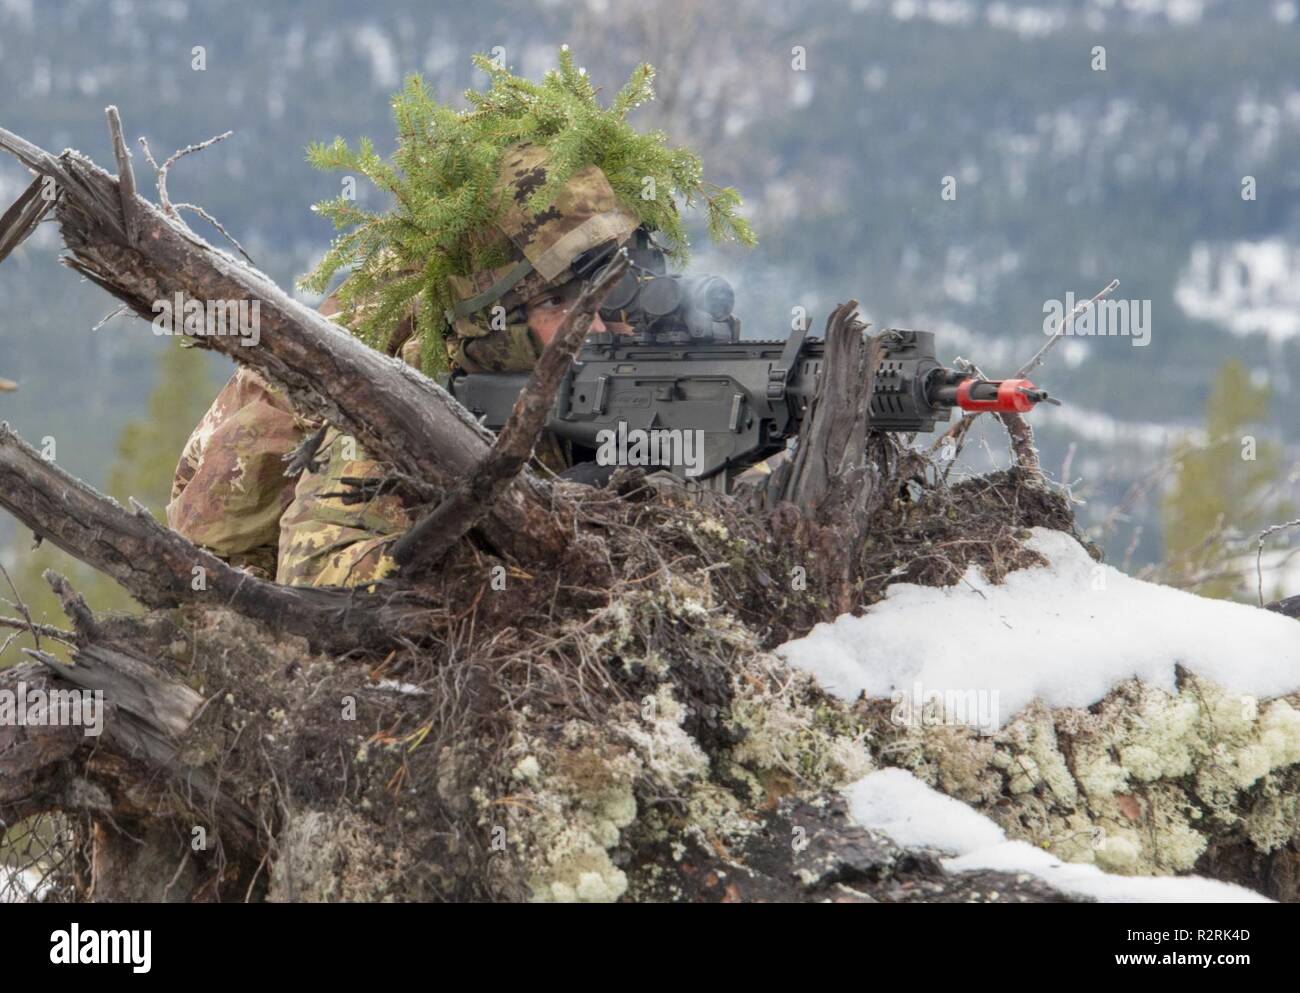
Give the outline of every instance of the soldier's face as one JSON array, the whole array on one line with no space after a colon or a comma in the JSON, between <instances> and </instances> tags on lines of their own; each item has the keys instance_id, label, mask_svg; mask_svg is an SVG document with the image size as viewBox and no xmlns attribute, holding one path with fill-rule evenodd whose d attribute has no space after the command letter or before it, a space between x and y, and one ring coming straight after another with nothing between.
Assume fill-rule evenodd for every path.
<instances>
[{"instance_id":1,"label":"soldier's face","mask_svg":"<svg viewBox=\"0 0 1300 993\"><path fill-rule=\"evenodd\" d=\"M564 286L548 291L528 301L526 308L528 326L544 345L548 345L567 316L581 289L581 284L577 279ZM607 326L598 313L593 316L589 333L612 331L617 334L631 333L632 329L629 325L618 323Z\"/></svg>"},{"instance_id":2,"label":"soldier's face","mask_svg":"<svg viewBox=\"0 0 1300 993\"><path fill-rule=\"evenodd\" d=\"M544 346L550 343L576 300L581 288L580 283L576 279L565 286L549 290L528 301L526 308L528 325ZM590 333L605 331L605 326L599 314L593 315Z\"/></svg>"}]
</instances>

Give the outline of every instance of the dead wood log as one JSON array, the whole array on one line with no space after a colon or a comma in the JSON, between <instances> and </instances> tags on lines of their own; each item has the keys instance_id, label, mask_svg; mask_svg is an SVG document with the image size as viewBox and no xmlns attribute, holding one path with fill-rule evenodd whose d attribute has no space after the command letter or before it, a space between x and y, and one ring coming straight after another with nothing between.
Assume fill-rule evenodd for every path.
<instances>
[{"instance_id":1,"label":"dead wood log","mask_svg":"<svg viewBox=\"0 0 1300 993\"><path fill-rule=\"evenodd\" d=\"M360 646L374 647L420 634L423 602L413 593L395 590L385 597L360 596L344 591L288 587L264 581L236 569L160 524L142 507L130 512L44 459L5 424L0 424L0 504L40 537L112 577L145 607L168 608L194 603L225 607L279 630L303 636L318 650L345 652Z\"/></svg>"},{"instance_id":2,"label":"dead wood log","mask_svg":"<svg viewBox=\"0 0 1300 993\"><path fill-rule=\"evenodd\" d=\"M807 560L807 567L819 574L819 587L827 590L837 612L851 609L855 604L856 553L867 533L870 503L876 486L875 469L867 450L871 422L870 404L881 353L880 337L867 338L865 325L859 318L855 299L836 308L828 319L825 335L825 358L816 391L808 409L794 458L777 469L768 485L769 501L778 502L778 531L786 532Z\"/></svg>"},{"instance_id":3,"label":"dead wood log","mask_svg":"<svg viewBox=\"0 0 1300 993\"><path fill-rule=\"evenodd\" d=\"M45 575L74 627L71 665L44 651L29 649L25 653L39 666L27 663L0 672L0 688L42 693L46 699L69 690L102 695L105 710L99 736L87 735L84 724L0 726L0 819L10 823L18 817L49 810L85 808L94 813L134 818L175 811L176 803L165 800L174 783L187 795L187 807L215 812L213 827L241 848L252 850L257 838L257 822L249 812L223 794L217 777L209 767L183 763L178 745L208 704L204 697L150 653L167 637L184 640L184 632L169 623L164 625L171 634L140 638L144 629L132 621L121 627L99 623L81 596L64 578L48 570ZM10 780L26 779L26 791L17 790Z\"/></svg>"},{"instance_id":4,"label":"dead wood log","mask_svg":"<svg viewBox=\"0 0 1300 993\"><path fill-rule=\"evenodd\" d=\"M252 368L284 389L299 408L352 434L370 453L410 477L450 489L481 465L493 438L445 390L410 366L371 349L344 330L281 291L267 276L213 248L184 226L138 196L133 199L139 228L134 249L124 219L120 183L90 160L70 150L57 157L0 128L0 146L39 174L53 178L60 192L55 210L69 255L64 262L118 298L140 316L152 321L164 305L222 303L256 305L256 336L228 333L196 335L192 340ZM546 483L525 468L487 511L477 529L501 553L527 564L553 560L568 544L569 530L552 508L554 497Z\"/></svg>"},{"instance_id":5,"label":"dead wood log","mask_svg":"<svg viewBox=\"0 0 1300 993\"><path fill-rule=\"evenodd\" d=\"M870 467L866 457L866 443L870 422L870 404L879 349L869 348L864 336L866 326L858 317L855 299L836 308L828 319L825 335L825 357L817 388L804 419L805 423L788 477L783 480L781 498L819 517L831 513L859 519L870 491Z\"/></svg>"},{"instance_id":6,"label":"dead wood log","mask_svg":"<svg viewBox=\"0 0 1300 993\"><path fill-rule=\"evenodd\" d=\"M60 577L46 573L77 630L71 666L42 651L27 650L33 661L0 672L0 690L27 700L26 721L0 724L0 834L24 818L55 811L89 815L94 821L95 872L90 894L106 879L108 865L134 865L142 858L165 858L174 864L178 838L188 841L192 827L203 826L206 848L218 852L223 862L238 855L243 865L260 861L263 825L254 814L224 792L219 768L184 759L186 734L208 705L203 696L147 654L154 640L138 638L141 628L128 626L122 631L98 623L77 593ZM116 900L135 892L143 899L166 899L159 880L148 880L151 890L124 875L100 894ZM97 717L92 725L76 694L96 694ZM74 712L82 717L81 725L67 718Z\"/></svg>"},{"instance_id":7,"label":"dead wood log","mask_svg":"<svg viewBox=\"0 0 1300 993\"><path fill-rule=\"evenodd\" d=\"M19 820L61 806L71 773L71 765L66 761L89 741L78 727L25 724L7 721L0 723L0 833ZM14 695L36 693L47 694L55 680L44 667L32 662L0 670L0 692Z\"/></svg>"}]
</instances>

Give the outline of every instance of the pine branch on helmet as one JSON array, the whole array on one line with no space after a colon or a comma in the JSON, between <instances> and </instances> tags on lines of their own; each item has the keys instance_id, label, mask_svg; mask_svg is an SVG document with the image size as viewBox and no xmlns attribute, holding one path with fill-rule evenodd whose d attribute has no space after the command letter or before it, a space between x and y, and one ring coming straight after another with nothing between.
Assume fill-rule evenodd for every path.
<instances>
[{"instance_id":1,"label":"pine branch on helmet","mask_svg":"<svg viewBox=\"0 0 1300 993\"><path fill-rule=\"evenodd\" d=\"M528 368L538 348L521 309L531 298L580 276L583 263L623 242L639 225L656 232L675 261L684 262L687 245L678 206L703 202L712 236L753 244L753 234L739 214L736 191L705 185L699 160L690 150L669 148L662 133L639 134L624 119L635 106L653 97L651 66L639 66L608 109L601 107L591 84L566 48L540 84L524 80L482 55L474 62L492 81L486 92L468 91L469 110L459 111L435 101L420 78L413 75L392 102L400 136L391 162L382 159L366 139L354 150L341 140L311 147L308 158L316 167L362 173L395 199L392 208L382 213L367 212L346 196L316 205L343 232L320 264L299 285L323 293L339 270L353 270L337 293L341 321L373 346L395 352L394 333L415 329L402 354L419 349L426 372L442 371L449 360L482 368Z\"/></svg>"}]
</instances>

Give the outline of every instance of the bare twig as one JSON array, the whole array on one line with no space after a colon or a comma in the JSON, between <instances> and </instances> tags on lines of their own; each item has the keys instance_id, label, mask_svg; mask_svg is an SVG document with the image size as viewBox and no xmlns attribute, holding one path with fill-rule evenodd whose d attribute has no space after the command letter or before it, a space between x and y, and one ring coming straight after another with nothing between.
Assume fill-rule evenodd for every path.
<instances>
[{"instance_id":1,"label":"bare twig","mask_svg":"<svg viewBox=\"0 0 1300 993\"><path fill-rule=\"evenodd\" d=\"M73 633L51 625L41 624L33 624L25 619L15 618L0 615L0 627L12 629L24 633L31 632L33 629L45 637L68 644L75 644L75 637Z\"/></svg>"},{"instance_id":2,"label":"bare twig","mask_svg":"<svg viewBox=\"0 0 1300 993\"><path fill-rule=\"evenodd\" d=\"M313 473L317 472L324 461L316 458L320 447L329 429L329 424L323 424L309 435L294 449L284 455L282 459L286 464L284 476L288 478L297 478L304 470Z\"/></svg>"},{"instance_id":3,"label":"bare twig","mask_svg":"<svg viewBox=\"0 0 1300 993\"><path fill-rule=\"evenodd\" d=\"M124 303L115 308L92 327L91 332L96 332L113 319L130 310Z\"/></svg>"},{"instance_id":4,"label":"bare twig","mask_svg":"<svg viewBox=\"0 0 1300 993\"><path fill-rule=\"evenodd\" d=\"M174 205L177 211L184 209L191 210L205 219L221 233L243 256L249 263L255 265L254 261L237 239L232 236L214 217L201 207L188 203L179 203Z\"/></svg>"},{"instance_id":5,"label":"bare twig","mask_svg":"<svg viewBox=\"0 0 1300 993\"><path fill-rule=\"evenodd\" d=\"M201 142L190 145L174 153L160 166L153 157L146 138L142 136L139 140L147 159L157 172L157 184L160 205L165 213L174 218L179 219L176 206L171 203L167 191L166 183L169 170L172 165L184 156L204 149L232 135L234 131L228 131Z\"/></svg>"},{"instance_id":6,"label":"bare twig","mask_svg":"<svg viewBox=\"0 0 1300 993\"><path fill-rule=\"evenodd\" d=\"M1262 593L1262 553L1265 540L1268 536L1283 530L1300 525L1300 519L1296 519L1287 522L1270 526L1264 529L1257 537L1256 564L1257 592L1260 607L1264 606L1264 599Z\"/></svg>"},{"instance_id":7,"label":"bare twig","mask_svg":"<svg viewBox=\"0 0 1300 993\"><path fill-rule=\"evenodd\" d=\"M173 204L169 198L166 185L168 172L171 166L183 156L202 150L232 135L234 131L228 131L199 143L190 145L174 153L160 167L153 156L145 137L140 137L140 141L147 159L156 171L160 204L165 213L174 218L180 219L179 210L189 210L201 216L220 232L240 253L251 264L256 264L237 239L228 232L213 216L200 206L186 202Z\"/></svg>"},{"instance_id":8,"label":"bare twig","mask_svg":"<svg viewBox=\"0 0 1300 993\"><path fill-rule=\"evenodd\" d=\"M1132 559L1138 548L1144 528L1140 525L1134 527L1128 544L1125 551L1121 569L1125 572L1128 572L1131 565Z\"/></svg>"},{"instance_id":9,"label":"bare twig","mask_svg":"<svg viewBox=\"0 0 1300 993\"><path fill-rule=\"evenodd\" d=\"M1062 462L1060 482L1063 486L1070 486L1070 473L1075 455L1078 447L1077 442L1071 441L1068 446L1067 450Z\"/></svg>"},{"instance_id":10,"label":"bare twig","mask_svg":"<svg viewBox=\"0 0 1300 993\"><path fill-rule=\"evenodd\" d=\"M1091 307L1103 297L1114 291L1119 285L1119 280L1115 278L1089 300L1078 304L1069 314L1062 317L1049 340L1010 378L1024 378L1041 365L1047 354L1065 334L1068 327L1072 325L1075 319Z\"/></svg>"},{"instance_id":11,"label":"bare twig","mask_svg":"<svg viewBox=\"0 0 1300 993\"><path fill-rule=\"evenodd\" d=\"M23 600L16 586L4 565L0 562L0 571L12 591L14 598L13 604L22 616L28 630L32 635L35 646L39 649L41 635L29 609Z\"/></svg>"},{"instance_id":12,"label":"bare twig","mask_svg":"<svg viewBox=\"0 0 1300 993\"><path fill-rule=\"evenodd\" d=\"M1174 470L1182 455L1176 454L1165 457L1158 465L1144 476L1131 484L1121 499L1110 512L1100 526L1099 541L1106 542L1119 524L1127 521L1129 512L1145 499L1151 490L1160 483Z\"/></svg>"}]
</instances>

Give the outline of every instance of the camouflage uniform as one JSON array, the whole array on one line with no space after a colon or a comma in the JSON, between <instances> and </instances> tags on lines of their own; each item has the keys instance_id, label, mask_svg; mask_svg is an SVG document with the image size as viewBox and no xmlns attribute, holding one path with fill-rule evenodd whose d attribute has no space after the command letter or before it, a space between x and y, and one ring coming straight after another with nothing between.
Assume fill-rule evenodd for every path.
<instances>
[{"instance_id":1,"label":"camouflage uniform","mask_svg":"<svg viewBox=\"0 0 1300 993\"><path fill-rule=\"evenodd\" d=\"M414 521L396 495L364 496L354 481L382 479L383 471L351 438L330 427L317 455L327 462L316 472L306 471L296 480L284 477L284 457L318 426L297 416L286 398L249 369L241 368L224 388L191 437L178 465L167 515L170 527L223 558L292 586L352 586L375 580L390 567L384 552ZM449 317L448 349L453 366L469 371L527 371L541 354L542 345L527 325L524 303L545 290L585 274L577 264L601 246L622 243L638 225L634 214L619 204L603 173L593 165L579 171L558 192L552 206L535 215L527 209L526 200L546 180L546 149L525 142L504 152L499 180L504 205L494 227L481 236L505 249L513 260L499 268L451 280L459 303ZM550 438L537 454L554 468L565 457ZM417 365L420 342L412 338L401 347L401 357ZM337 312L332 297L321 309L328 317Z\"/></svg>"},{"instance_id":2,"label":"camouflage uniform","mask_svg":"<svg viewBox=\"0 0 1300 993\"><path fill-rule=\"evenodd\" d=\"M293 498L294 480L285 477L283 457L302 441L306 430L285 397L249 368L241 367L222 389L186 444L175 472L167 514L168 525L186 537L233 563L268 578L275 576L281 517Z\"/></svg>"}]
</instances>

